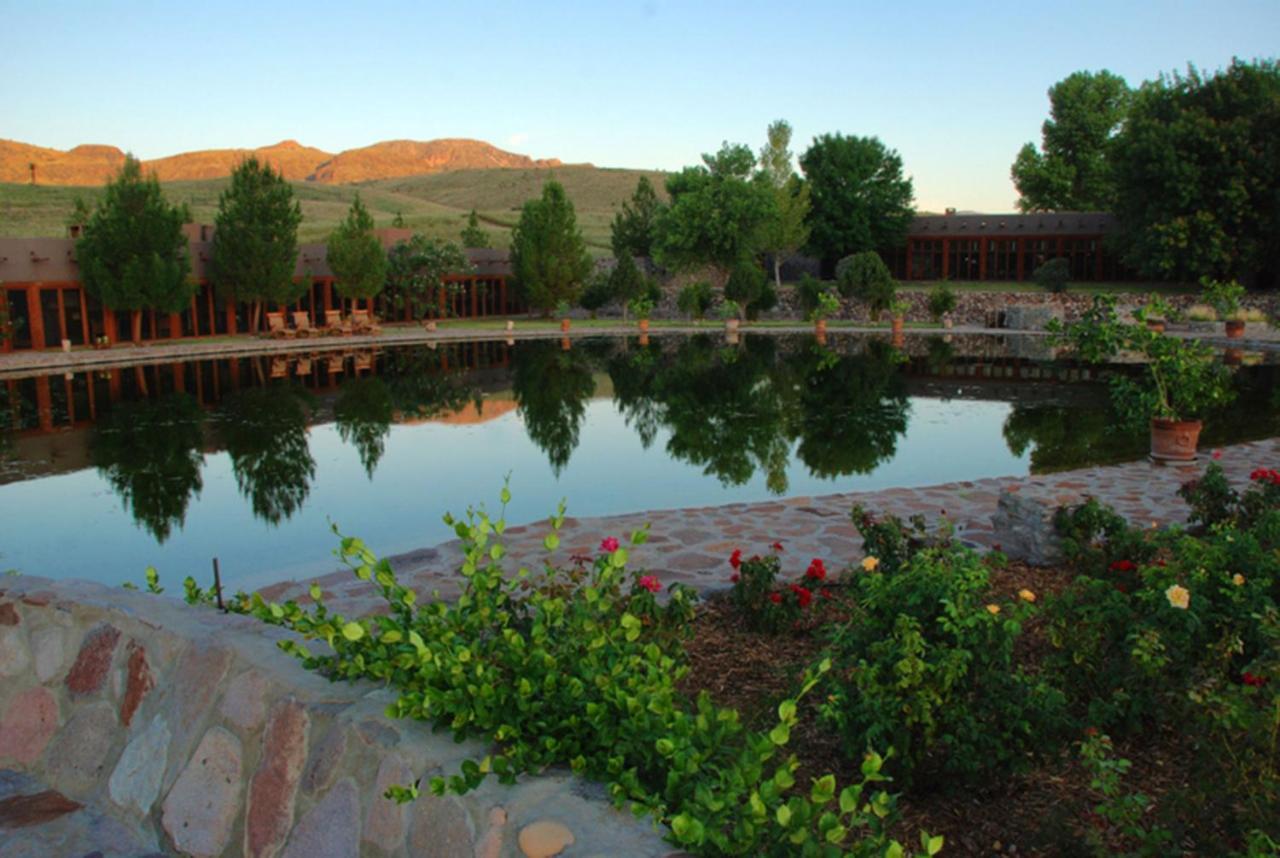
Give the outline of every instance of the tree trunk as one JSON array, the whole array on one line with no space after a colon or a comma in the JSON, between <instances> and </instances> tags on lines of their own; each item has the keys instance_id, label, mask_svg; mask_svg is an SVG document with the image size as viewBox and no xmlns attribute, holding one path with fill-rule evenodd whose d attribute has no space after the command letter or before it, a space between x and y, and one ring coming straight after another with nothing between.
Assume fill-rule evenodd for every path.
<instances>
[{"instance_id":1,"label":"tree trunk","mask_svg":"<svg viewBox=\"0 0 1280 858\"><path fill-rule=\"evenodd\" d=\"M780 292L782 286L780 277L781 259L780 254L775 254L773 260L775 280L775 287Z\"/></svg>"},{"instance_id":2,"label":"tree trunk","mask_svg":"<svg viewBox=\"0 0 1280 858\"><path fill-rule=\"evenodd\" d=\"M136 345L140 345L142 337L142 310L133 310L131 316L132 342Z\"/></svg>"},{"instance_id":3,"label":"tree trunk","mask_svg":"<svg viewBox=\"0 0 1280 858\"><path fill-rule=\"evenodd\" d=\"M250 333L254 333L259 332L262 305L262 301L256 300L251 305L249 328Z\"/></svg>"}]
</instances>

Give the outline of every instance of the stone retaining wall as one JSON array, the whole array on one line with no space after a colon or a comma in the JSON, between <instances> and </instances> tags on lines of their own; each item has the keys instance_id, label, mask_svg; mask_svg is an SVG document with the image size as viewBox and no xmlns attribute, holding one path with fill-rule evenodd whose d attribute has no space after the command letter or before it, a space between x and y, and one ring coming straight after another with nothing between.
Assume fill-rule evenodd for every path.
<instances>
[{"instance_id":1,"label":"stone retaining wall","mask_svg":"<svg viewBox=\"0 0 1280 858\"><path fill-rule=\"evenodd\" d=\"M308 672L274 645L285 633L254 620L186 606L164 596L24 576L0 581L0 770L17 770L37 782L113 820L111 841L149 850L204 856L231 855L324 858L331 856L474 856L585 855L646 856L672 853L652 825L610 807L602 788L560 772L523 780L511 788L491 781L464 797L423 797L403 807L381 797L388 786L457 771L462 760L486 753L479 743L456 744L444 733L435 735L423 724L388 720L382 713L394 695L367 683L330 683ZM37 836L38 828L0 832L13 846ZM57 844L31 842L32 854L58 854ZM103 842L95 847L105 856L123 853L126 847Z\"/></svg>"}]
</instances>

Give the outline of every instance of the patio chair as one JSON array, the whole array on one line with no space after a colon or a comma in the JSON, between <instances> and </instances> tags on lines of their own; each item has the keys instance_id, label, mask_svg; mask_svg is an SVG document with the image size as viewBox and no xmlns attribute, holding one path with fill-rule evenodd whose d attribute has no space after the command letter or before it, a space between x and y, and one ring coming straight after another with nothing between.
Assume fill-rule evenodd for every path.
<instances>
[{"instance_id":1,"label":"patio chair","mask_svg":"<svg viewBox=\"0 0 1280 858\"><path fill-rule=\"evenodd\" d=\"M342 374L345 368L346 355L340 354L329 356L327 363L327 370L330 375Z\"/></svg>"},{"instance_id":2,"label":"patio chair","mask_svg":"<svg viewBox=\"0 0 1280 858\"><path fill-rule=\"evenodd\" d=\"M352 327L349 320L343 318L340 310L325 310L325 317L326 321L324 331L330 334L348 336L352 334Z\"/></svg>"},{"instance_id":3,"label":"patio chair","mask_svg":"<svg viewBox=\"0 0 1280 858\"><path fill-rule=\"evenodd\" d=\"M298 358L295 368L295 375L300 377L309 376L312 372L312 360L311 356L307 356Z\"/></svg>"},{"instance_id":4,"label":"patio chair","mask_svg":"<svg viewBox=\"0 0 1280 858\"><path fill-rule=\"evenodd\" d=\"M288 357L273 357L271 361L270 377L274 379L285 378L288 376Z\"/></svg>"},{"instance_id":5,"label":"patio chair","mask_svg":"<svg viewBox=\"0 0 1280 858\"><path fill-rule=\"evenodd\" d=\"M377 320L368 310L357 309L352 311L352 323L355 333L364 334L378 335L383 331Z\"/></svg>"},{"instance_id":6,"label":"patio chair","mask_svg":"<svg viewBox=\"0 0 1280 858\"><path fill-rule=\"evenodd\" d=\"M303 311L299 310L292 313L293 321L297 335L302 336L308 336L319 332L312 326L310 316L307 311Z\"/></svg>"},{"instance_id":7,"label":"patio chair","mask_svg":"<svg viewBox=\"0 0 1280 858\"><path fill-rule=\"evenodd\" d=\"M266 336L273 338L293 338L297 332L288 326L283 312L279 311L265 313L268 326Z\"/></svg>"}]
</instances>

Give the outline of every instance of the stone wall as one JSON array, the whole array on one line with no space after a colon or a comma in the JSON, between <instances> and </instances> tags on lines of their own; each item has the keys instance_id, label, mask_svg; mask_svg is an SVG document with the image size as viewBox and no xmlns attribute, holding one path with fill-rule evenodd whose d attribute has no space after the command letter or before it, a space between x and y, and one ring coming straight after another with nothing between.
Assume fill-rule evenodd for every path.
<instances>
[{"instance_id":1,"label":"stone wall","mask_svg":"<svg viewBox=\"0 0 1280 858\"><path fill-rule=\"evenodd\" d=\"M560 772L529 778L510 788L491 781L463 797L425 795L403 807L381 797L388 786L456 772L462 760L485 755L479 742L459 744L419 723L392 721L383 714L393 695L368 683L331 683L303 669L274 645L285 633L254 620L187 606L165 596L22 576L0 580L0 788L15 778L47 787L56 807L93 815L102 856L151 852L313 858L362 855L395 856L668 855L672 851L651 824L611 808L601 787ZM63 854L55 843L41 842L39 826L4 829L5 791L0 793L0 853Z\"/></svg>"}]
</instances>

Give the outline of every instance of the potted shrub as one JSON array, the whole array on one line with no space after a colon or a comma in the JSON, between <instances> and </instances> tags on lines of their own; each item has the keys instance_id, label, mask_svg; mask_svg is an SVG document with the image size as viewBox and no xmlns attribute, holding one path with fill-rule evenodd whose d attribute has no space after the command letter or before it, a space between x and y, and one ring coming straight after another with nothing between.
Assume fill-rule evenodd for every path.
<instances>
[{"instance_id":1,"label":"potted shrub","mask_svg":"<svg viewBox=\"0 0 1280 858\"><path fill-rule=\"evenodd\" d=\"M1233 396L1228 369L1218 361L1214 350L1204 342L1167 336L1146 326L1146 307L1135 310L1136 324L1119 320L1113 296L1099 296L1081 320L1066 326L1053 319L1048 327L1058 341L1070 344L1085 360L1096 363L1107 362L1123 351L1135 353L1146 359L1138 378L1117 374L1109 379L1113 400L1128 424L1149 426L1152 458L1163 461L1184 461L1194 459L1204 413L1228 403Z\"/></svg>"},{"instance_id":2,"label":"potted shrub","mask_svg":"<svg viewBox=\"0 0 1280 858\"><path fill-rule=\"evenodd\" d=\"M734 299L727 299L720 305L720 314L725 321L726 329L732 332L736 332L739 327L739 322L741 310L740 306Z\"/></svg>"},{"instance_id":3,"label":"potted shrub","mask_svg":"<svg viewBox=\"0 0 1280 858\"><path fill-rule=\"evenodd\" d=\"M895 339L901 338L904 334L905 320L905 316L911 306L905 300L895 299L889 305L892 321L892 334Z\"/></svg>"},{"instance_id":4,"label":"potted shrub","mask_svg":"<svg viewBox=\"0 0 1280 858\"><path fill-rule=\"evenodd\" d=\"M643 295L635 298L628 302L628 306L630 310L636 317L638 321L638 328L643 333L647 333L649 326L649 320L654 308L654 302L648 297Z\"/></svg>"},{"instance_id":5,"label":"potted shrub","mask_svg":"<svg viewBox=\"0 0 1280 858\"><path fill-rule=\"evenodd\" d=\"M562 300L556 304L556 313L560 320L560 327L562 332L568 332L571 326L570 311L570 307L568 303Z\"/></svg>"},{"instance_id":6,"label":"potted shrub","mask_svg":"<svg viewBox=\"0 0 1280 858\"><path fill-rule=\"evenodd\" d=\"M1157 334L1165 333L1168 322L1177 318L1178 313L1168 302L1158 295L1151 293L1146 304L1134 311L1134 318L1145 325L1150 330Z\"/></svg>"},{"instance_id":7,"label":"potted shrub","mask_svg":"<svg viewBox=\"0 0 1280 858\"><path fill-rule=\"evenodd\" d=\"M956 309L957 299L955 292L945 283L940 283L931 290L928 299L928 310L935 323L941 322L945 328L951 328L952 324L951 314Z\"/></svg>"},{"instance_id":8,"label":"potted shrub","mask_svg":"<svg viewBox=\"0 0 1280 858\"><path fill-rule=\"evenodd\" d=\"M1214 308L1219 318L1224 321L1226 336L1233 339L1243 337L1245 329L1245 318L1241 313L1241 300L1244 295L1244 288L1234 281L1215 281L1206 277L1201 280L1205 302Z\"/></svg>"},{"instance_id":9,"label":"potted shrub","mask_svg":"<svg viewBox=\"0 0 1280 858\"><path fill-rule=\"evenodd\" d=\"M815 305L810 313L810 320L814 322L816 335L823 336L826 332L826 320L839 311L839 299L829 290L824 290L815 297Z\"/></svg>"}]
</instances>

